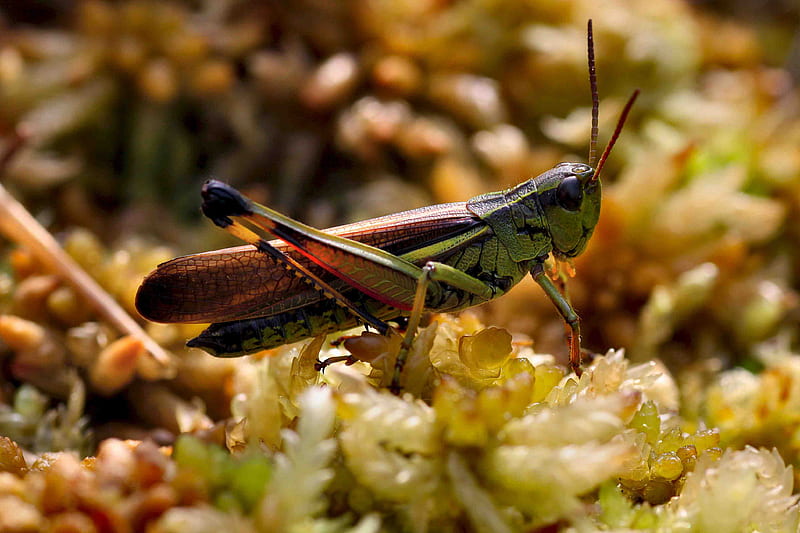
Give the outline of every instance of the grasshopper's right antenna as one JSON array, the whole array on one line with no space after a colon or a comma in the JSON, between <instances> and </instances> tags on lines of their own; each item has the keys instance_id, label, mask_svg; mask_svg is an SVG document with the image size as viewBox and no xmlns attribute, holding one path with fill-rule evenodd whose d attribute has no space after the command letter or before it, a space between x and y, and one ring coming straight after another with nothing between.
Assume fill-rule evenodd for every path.
<instances>
[{"instance_id":1,"label":"grasshopper's right antenna","mask_svg":"<svg viewBox=\"0 0 800 533\"><path fill-rule=\"evenodd\" d=\"M636 89L627 102L621 114L613 134L601 156L594 173L589 183L597 181L607 158L610 153L620 134L629 113L634 103L640 92L640 90Z\"/></svg>"},{"instance_id":2,"label":"grasshopper's right antenna","mask_svg":"<svg viewBox=\"0 0 800 533\"><path fill-rule=\"evenodd\" d=\"M587 33L588 67L592 102L590 143L589 154L589 165L594 167L596 158L596 149L598 133L599 111L599 97L597 85L595 57L592 20L589 19L587 25ZM594 172L588 183L597 181L607 158L618 138L632 106L640 92L637 88L626 104L621 114L614 132L609 142L603 152L598 162Z\"/></svg>"},{"instance_id":3,"label":"grasshopper's right antenna","mask_svg":"<svg viewBox=\"0 0 800 533\"><path fill-rule=\"evenodd\" d=\"M592 109L591 114L592 118L591 129L589 155L589 165L593 167L596 160L596 148L598 133L599 99L597 84L592 21L590 18L587 25L588 68L592 102Z\"/></svg>"}]
</instances>

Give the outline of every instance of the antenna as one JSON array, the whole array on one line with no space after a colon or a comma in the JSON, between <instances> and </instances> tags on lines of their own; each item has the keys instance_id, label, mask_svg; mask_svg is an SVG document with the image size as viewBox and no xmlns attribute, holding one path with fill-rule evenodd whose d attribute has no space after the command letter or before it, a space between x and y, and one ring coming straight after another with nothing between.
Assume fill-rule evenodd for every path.
<instances>
[{"instance_id":1,"label":"antenna","mask_svg":"<svg viewBox=\"0 0 800 533\"><path fill-rule=\"evenodd\" d=\"M599 160L593 176L588 183L598 181L601 170L604 165L606 160L618 138L629 113L634 103L640 92L640 90L636 89L627 102L621 114L613 134Z\"/></svg>"},{"instance_id":2,"label":"antenna","mask_svg":"<svg viewBox=\"0 0 800 533\"><path fill-rule=\"evenodd\" d=\"M589 154L589 165L594 166L596 158L596 148L598 132L599 98L597 84L595 58L592 20L589 18L587 28L588 68L592 102L592 109L591 113L592 117Z\"/></svg>"}]
</instances>

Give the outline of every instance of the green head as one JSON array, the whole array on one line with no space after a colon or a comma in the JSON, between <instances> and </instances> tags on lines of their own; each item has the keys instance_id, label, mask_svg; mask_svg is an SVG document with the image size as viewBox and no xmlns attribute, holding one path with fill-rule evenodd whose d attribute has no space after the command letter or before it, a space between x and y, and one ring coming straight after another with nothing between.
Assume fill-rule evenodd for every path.
<instances>
[{"instance_id":1,"label":"green head","mask_svg":"<svg viewBox=\"0 0 800 533\"><path fill-rule=\"evenodd\" d=\"M577 163L562 163L545 173L534 179L540 208L552 238L553 253L558 256L569 258L574 257L583 252L599 218L601 203L601 184L599 178L603 166L620 133L629 112L639 92L637 89L628 101L622 112L614 132L595 168L595 161L598 126L599 99L596 80L592 22L589 19L587 29L587 43L589 76L592 101L592 118L589 155L589 165Z\"/></svg>"},{"instance_id":2,"label":"green head","mask_svg":"<svg viewBox=\"0 0 800 533\"><path fill-rule=\"evenodd\" d=\"M583 163L561 163L549 171L535 178L536 196L540 210L547 225L552 239L553 253L562 257L574 257L583 252L599 218L601 203L601 185L594 169Z\"/></svg>"},{"instance_id":3,"label":"green head","mask_svg":"<svg viewBox=\"0 0 800 533\"><path fill-rule=\"evenodd\" d=\"M639 93L638 88L630 97L623 110L610 140L594 168L597 127L598 102L594 72L593 50L591 44L591 20L589 30L590 47L590 76L593 100L592 113L592 133L590 141L589 165L578 163L560 163L549 171L533 179L531 185L520 186L530 192L519 195L535 198L552 240L552 251L555 255L568 258L574 257L583 252L599 218L601 203L601 185L599 177L606 160L620 134L631 108Z\"/></svg>"},{"instance_id":4,"label":"green head","mask_svg":"<svg viewBox=\"0 0 800 533\"><path fill-rule=\"evenodd\" d=\"M596 82L591 19L587 27L589 75L592 100L592 121L588 165L580 163L561 163L546 172L507 191L482 195L467 202L468 209L488 224L505 247L511 259L516 262L539 258L551 252L558 257L572 258L583 252L599 219L601 203L601 192L600 173L609 154L620 134L625 121L639 92L635 90L623 109L614 131L599 160L595 160L598 125L599 99Z\"/></svg>"},{"instance_id":5,"label":"green head","mask_svg":"<svg viewBox=\"0 0 800 533\"><path fill-rule=\"evenodd\" d=\"M589 165L577 163L561 163L549 171L532 180L538 205L549 231L552 241L552 252L557 256L572 258L583 252L594 230L599 218L601 204L601 185L599 177L605 162L619 135L629 112L640 91L636 90L625 105L613 134L594 169L598 128L599 99L596 82L592 23L589 19L587 31L589 77L592 100L592 118L589 157Z\"/></svg>"},{"instance_id":6,"label":"green head","mask_svg":"<svg viewBox=\"0 0 800 533\"><path fill-rule=\"evenodd\" d=\"M638 93L638 89L628 101L621 115L616 128L596 167L580 163L562 163L542 174L506 191L491 193L471 199L465 207L488 224L503 244L513 261L531 260L551 252L560 257L571 258L583 252L599 218L601 203L601 186L599 174L619 134Z\"/></svg>"}]
</instances>

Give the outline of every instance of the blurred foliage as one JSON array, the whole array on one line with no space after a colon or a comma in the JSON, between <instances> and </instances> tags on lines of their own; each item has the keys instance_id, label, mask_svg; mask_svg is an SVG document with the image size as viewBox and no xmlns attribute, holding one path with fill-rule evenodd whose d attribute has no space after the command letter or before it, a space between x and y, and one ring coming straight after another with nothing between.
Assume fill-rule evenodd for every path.
<instances>
[{"instance_id":1,"label":"blurred foliage","mask_svg":"<svg viewBox=\"0 0 800 533\"><path fill-rule=\"evenodd\" d=\"M539 528L591 530L797 531L796 471L800 465L799 247L800 185L800 10L795 2L567 1L259 0L12 2L0 6L0 152L21 132L26 144L4 173L4 181L54 233L66 230L65 249L131 313L139 280L155 265L181 251L198 251L230 242L198 218L199 186L210 175L226 180L261 202L319 227L438 202L458 201L513 185L564 160L587 159L590 101L586 72L585 24L593 18L601 99L601 145L633 87L643 93L605 171L601 220L567 287L583 321L584 347L605 354L580 378L564 374L564 327L550 302L530 280L501 299L457 318L440 316L420 332L410 355L404 398L384 392L398 341L368 334L332 348L325 338L239 360L220 360L182 346L197 326L147 324L149 334L175 354L176 376L164 380L141 348L100 319L81 298L23 247L3 250L0 296L0 510L0 530L133 530L172 531L527 531ZM316 359L350 354L359 362L316 372ZM171 451L140 440L176 445ZM79 461L72 452L97 456Z\"/></svg>"}]
</instances>

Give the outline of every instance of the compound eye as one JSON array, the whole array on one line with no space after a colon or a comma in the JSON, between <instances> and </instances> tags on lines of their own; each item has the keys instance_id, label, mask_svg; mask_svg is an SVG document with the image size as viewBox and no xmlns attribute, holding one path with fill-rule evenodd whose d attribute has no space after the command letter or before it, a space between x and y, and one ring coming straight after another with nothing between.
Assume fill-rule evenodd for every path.
<instances>
[{"instance_id":1,"label":"compound eye","mask_svg":"<svg viewBox=\"0 0 800 533\"><path fill-rule=\"evenodd\" d=\"M556 192L556 198L559 205L563 208L569 211L576 211L581 207L583 192L581 182L576 176L569 176L562 181L559 185Z\"/></svg>"}]
</instances>

